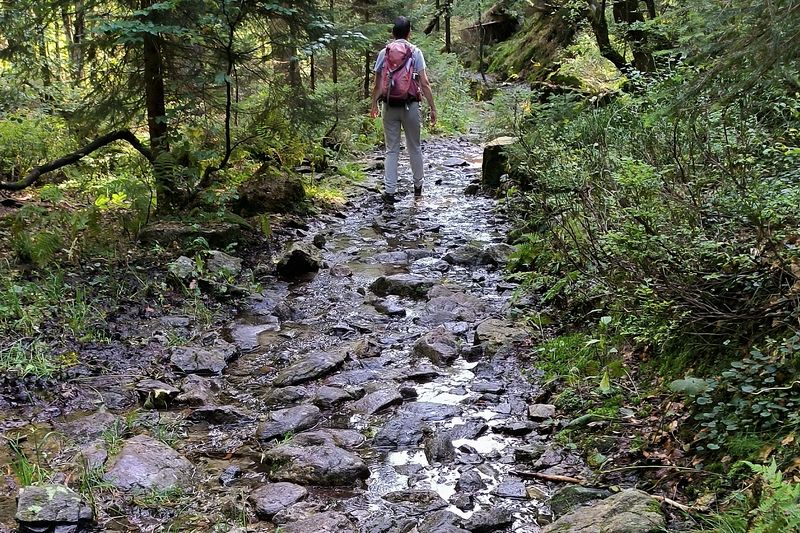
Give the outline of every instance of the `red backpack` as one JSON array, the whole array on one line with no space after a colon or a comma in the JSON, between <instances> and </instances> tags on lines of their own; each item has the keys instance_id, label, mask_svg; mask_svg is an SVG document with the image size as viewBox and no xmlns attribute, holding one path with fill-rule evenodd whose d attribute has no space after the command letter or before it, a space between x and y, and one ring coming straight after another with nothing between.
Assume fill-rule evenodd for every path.
<instances>
[{"instance_id":1,"label":"red backpack","mask_svg":"<svg viewBox=\"0 0 800 533\"><path fill-rule=\"evenodd\" d=\"M390 107L402 107L411 102L420 101L419 95L420 91L415 70L412 46L405 42L393 41L386 46L382 72L382 98Z\"/></svg>"}]
</instances>

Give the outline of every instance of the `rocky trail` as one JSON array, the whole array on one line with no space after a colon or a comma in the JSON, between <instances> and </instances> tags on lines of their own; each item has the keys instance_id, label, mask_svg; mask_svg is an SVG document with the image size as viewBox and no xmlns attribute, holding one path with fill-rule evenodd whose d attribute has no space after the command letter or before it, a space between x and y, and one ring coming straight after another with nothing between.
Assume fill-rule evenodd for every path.
<instances>
[{"instance_id":1,"label":"rocky trail","mask_svg":"<svg viewBox=\"0 0 800 533\"><path fill-rule=\"evenodd\" d=\"M431 140L424 146L428 173L424 197L415 200L410 192L407 161L401 161L401 189L407 192L395 206L383 206L374 192L357 192L340 215L315 218L278 265L279 273L260 294L250 297L224 329L197 333L195 324L182 315L158 317L158 334L140 347L144 354L171 338L162 367L129 362L119 375L113 371L78 382L84 400L79 414L8 411L2 428L39 436L18 444L45 457L52 472L46 484L20 489L7 480L0 501L0 528L36 531L238 531L406 533L582 531L663 531L664 519L653 499L635 489L615 493L552 480L560 476L589 480L593 476L577 455L553 443L552 434L561 421L536 380L536 370L519 357L531 343L531 333L512 319L534 303L516 295L515 285L504 281L502 268L512 250L505 242L509 223L492 198L463 194L480 177L481 149L469 139ZM378 185L381 170L373 170L367 188ZM0 463L15 462L15 455L4 448ZM576 505L589 500L601 502L569 514Z\"/></svg>"}]
</instances>

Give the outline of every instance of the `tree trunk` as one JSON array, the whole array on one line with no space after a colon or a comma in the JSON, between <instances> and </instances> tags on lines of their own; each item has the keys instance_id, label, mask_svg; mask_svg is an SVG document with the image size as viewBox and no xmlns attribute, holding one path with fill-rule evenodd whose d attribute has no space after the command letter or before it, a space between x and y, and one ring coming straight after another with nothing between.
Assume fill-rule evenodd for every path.
<instances>
[{"instance_id":1,"label":"tree trunk","mask_svg":"<svg viewBox=\"0 0 800 533\"><path fill-rule=\"evenodd\" d=\"M445 14L444 18L445 24L445 52L450 54L451 50L451 12L452 0L445 0Z\"/></svg>"},{"instance_id":2,"label":"tree trunk","mask_svg":"<svg viewBox=\"0 0 800 533\"><path fill-rule=\"evenodd\" d=\"M486 78L484 64L484 52L485 30L482 19L482 10L479 4L478 11L478 24L480 29L479 38L479 71L483 83L486 84Z\"/></svg>"},{"instance_id":3,"label":"tree trunk","mask_svg":"<svg viewBox=\"0 0 800 533\"><path fill-rule=\"evenodd\" d=\"M612 9L615 22L625 27L625 40L630 43L634 58L634 66L639 70L643 72L651 72L655 68L652 54L647 49L647 35L645 31L640 29L631 29L632 24L643 23L645 19L639 9L639 0L615 0Z\"/></svg>"},{"instance_id":4,"label":"tree trunk","mask_svg":"<svg viewBox=\"0 0 800 533\"><path fill-rule=\"evenodd\" d=\"M332 81L334 84L338 84L338 48L335 40L331 46L331 51L332 55L331 60L332 61L331 66L332 71L331 74ZM332 25L335 21L334 16L335 16L334 7L334 0L330 0L330 18Z\"/></svg>"},{"instance_id":5,"label":"tree trunk","mask_svg":"<svg viewBox=\"0 0 800 533\"><path fill-rule=\"evenodd\" d=\"M623 56L615 50L610 41L609 35L608 24L606 18L606 0L587 0L588 7L587 12L587 16L593 31L601 55L613 63L617 69L623 72L628 69L628 65Z\"/></svg>"},{"instance_id":6,"label":"tree trunk","mask_svg":"<svg viewBox=\"0 0 800 533\"><path fill-rule=\"evenodd\" d=\"M163 75L164 71L163 59L160 47L161 42L159 37L150 33L143 33L143 58L145 95L148 129L151 149L154 160L158 163L158 158L169 152L168 133L168 122L166 114L166 99ZM158 210L162 212L169 212L177 206L178 198L173 170L169 165L163 164L154 164ZM146 9L151 5L153 0L141 0L142 9ZM153 13L147 14L147 20L156 24Z\"/></svg>"},{"instance_id":7,"label":"tree trunk","mask_svg":"<svg viewBox=\"0 0 800 533\"><path fill-rule=\"evenodd\" d=\"M434 21L433 31L439 32L440 30L440 11L441 7L440 2L442 0L436 0L435 5L435 11L436 15Z\"/></svg>"},{"instance_id":8,"label":"tree trunk","mask_svg":"<svg viewBox=\"0 0 800 533\"><path fill-rule=\"evenodd\" d=\"M316 79L315 56L313 50L310 56L310 88L313 93L316 89Z\"/></svg>"}]
</instances>

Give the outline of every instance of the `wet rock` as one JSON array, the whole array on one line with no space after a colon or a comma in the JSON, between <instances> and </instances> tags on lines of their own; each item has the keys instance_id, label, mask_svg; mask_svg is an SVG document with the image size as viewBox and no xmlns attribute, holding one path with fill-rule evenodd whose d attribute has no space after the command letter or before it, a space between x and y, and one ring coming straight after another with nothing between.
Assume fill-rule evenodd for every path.
<instances>
[{"instance_id":1,"label":"wet rock","mask_svg":"<svg viewBox=\"0 0 800 533\"><path fill-rule=\"evenodd\" d=\"M456 337L451 333L443 328L438 328L423 335L414 345L412 352L415 357L426 357L433 363L439 366L446 366L452 363L458 356L458 347Z\"/></svg>"},{"instance_id":2,"label":"wet rock","mask_svg":"<svg viewBox=\"0 0 800 533\"><path fill-rule=\"evenodd\" d=\"M583 506L560 518L555 522L545 527L542 533L566 533L588 531L601 531L605 533L653 533L664 531L665 525L665 519L656 500L644 492L634 489L627 489L589 506Z\"/></svg>"},{"instance_id":3,"label":"wet rock","mask_svg":"<svg viewBox=\"0 0 800 533\"><path fill-rule=\"evenodd\" d=\"M164 316L159 318L159 322L163 325L168 327L175 328L187 327L191 325L192 321L191 317L180 315L173 315L169 316Z\"/></svg>"},{"instance_id":4,"label":"wet rock","mask_svg":"<svg viewBox=\"0 0 800 533\"><path fill-rule=\"evenodd\" d=\"M426 309L429 313L445 317L448 322L459 321L474 322L485 313L486 305L480 298L461 292L454 292L442 286L436 286L429 293L429 300L426 305Z\"/></svg>"},{"instance_id":5,"label":"wet rock","mask_svg":"<svg viewBox=\"0 0 800 533\"><path fill-rule=\"evenodd\" d=\"M424 364L419 366L413 367L400 376L401 379L421 383L425 383L433 380L442 375L441 371L429 364Z\"/></svg>"},{"instance_id":6,"label":"wet rock","mask_svg":"<svg viewBox=\"0 0 800 533\"><path fill-rule=\"evenodd\" d=\"M136 387L136 391L145 409L162 409L167 408L172 401L180 392L177 388L158 380L146 378L137 382Z\"/></svg>"},{"instance_id":7,"label":"wet rock","mask_svg":"<svg viewBox=\"0 0 800 533\"><path fill-rule=\"evenodd\" d=\"M327 239L325 235L321 233L316 233L312 240L312 244L316 247L323 250L327 243Z\"/></svg>"},{"instance_id":8,"label":"wet rock","mask_svg":"<svg viewBox=\"0 0 800 533\"><path fill-rule=\"evenodd\" d=\"M455 487L457 491L469 493L475 493L485 489L486 485L480 473L475 469L464 471L457 481Z\"/></svg>"},{"instance_id":9,"label":"wet rock","mask_svg":"<svg viewBox=\"0 0 800 533\"><path fill-rule=\"evenodd\" d=\"M558 518L572 511L577 507L592 501L604 499L612 495L608 490L582 486L578 485L567 485L557 490L549 500L549 504L554 516Z\"/></svg>"},{"instance_id":10,"label":"wet rock","mask_svg":"<svg viewBox=\"0 0 800 533\"><path fill-rule=\"evenodd\" d=\"M286 525L281 528L282 533L356 533L357 531L352 522L343 514L332 511L316 514L306 519L291 523Z\"/></svg>"},{"instance_id":11,"label":"wet rock","mask_svg":"<svg viewBox=\"0 0 800 533\"><path fill-rule=\"evenodd\" d=\"M488 426L484 421L471 419L473 420L468 420L463 424L457 425L450 429L451 436L454 440L465 439L472 440L476 439L482 435L488 430Z\"/></svg>"},{"instance_id":12,"label":"wet rock","mask_svg":"<svg viewBox=\"0 0 800 533\"><path fill-rule=\"evenodd\" d=\"M552 418L556 415L556 407L551 404L533 404L528 407L528 417L534 420L544 420Z\"/></svg>"},{"instance_id":13,"label":"wet rock","mask_svg":"<svg viewBox=\"0 0 800 533\"><path fill-rule=\"evenodd\" d=\"M527 493L525 485L520 479L514 478L506 478L498 485L494 492L494 494L501 498L520 499L527 499Z\"/></svg>"},{"instance_id":14,"label":"wet rock","mask_svg":"<svg viewBox=\"0 0 800 533\"><path fill-rule=\"evenodd\" d=\"M474 533L489 533L504 530L512 525L514 520L512 512L510 510L497 507L494 507L489 509L476 512L464 523L464 527L468 530Z\"/></svg>"},{"instance_id":15,"label":"wet rock","mask_svg":"<svg viewBox=\"0 0 800 533\"><path fill-rule=\"evenodd\" d=\"M279 275L285 278L292 278L319 271L323 264L323 259L318 249L312 245L300 242L295 242L288 247L282 254L278 261L276 268Z\"/></svg>"},{"instance_id":16,"label":"wet rock","mask_svg":"<svg viewBox=\"0 0 800 533\"><path fill-rule=\"evenodd\" d=\"M418 398L418 394L417 390L413 387L409 386L400 386L399 391L404 400L413 400Z\"/></svg>"},{"instance_id":17,"label":"wet rock","mask_svg":"<svg viewBox=\"0 0 800 533\"><path fill-rule=\"evenodd\" d=\"M356 359L379 357L382 353L382 347L372 339L368 337L363 337L355 342L348 351L349 355Z\"/></svg>"},{"instance_id":18,"label":"wet rock","mask_svg":"<svg viewBox=\"0 0 800 533\"><path fill-rule=\"evenodd\" d=\"M330 275L335 278L341 278L352 277L353 273L352 269L346 265L342 264L333 265L330 269Z\"/></svg>"},{"instance_id":19,"label":"wet rock","mask_svg":"<svg viewBox=\"0 0 800 533\"><path fill-rule=\"evenodd\" d=\"M304 401L310 396L310 392L306 387L300 386L287 386L274 389L267 394L264 399L265 404L269 406L274 406L295 405Z\"/></svg>"},{"instance_id":20,"label":"wet rock","mask_svg":"<svg viewBox=\"0 0 800 533\"><path fill-rule=\"evenodd\" d=\"M266 332L270 332L279 331L280 326L276 317L272 317L275 319L272 323L255 325L243 324L234 325L231 329L231 337L234 343L240 351L247 352L253 350L259 347L259 336Z\"/></svg>"},{"instance_id":21,"label":"wet rock","mask_svg":"<svg viewBox=\"0 0 800 533\"><path fill-rule=\"evenodd\" d=\"M448 271L451 267L450 263L441 259L433 257L427 257L414 261L410 266L411 273L417 273L436 272L443 273Z\"/></svg>"},{"instance_id":22,"label":"wet rock","mask_svg":"<svg viewBox=\"0 0 800 533\"><path fill-rule=\"evenodd\" d=\"M173 366L186 373L197 373L220 374L226 368L228 358L224 352L218 350L199 347L187 346L173 348L170 360Z\"/></svg>"},{"instance_id":23,"label":"wet rock","mask_svg":"<svg viewBox=\"0 0 800 533\"><path fill-rule=\"evenodd\" d=\"M139 435L128 439L103 478L116 487L123 490L138 489L150 489L165 490L174 487L186 486L190 481L193 470L192 464L175 450L165 444L146 435Z\"/></svg>"},{"instance_id":24,"label":"wet rock","mask_svg":"<svg viewBox=\"0 0 800 533\"><path fill-rule=\"evenodd\" d=\"M273 385L279 387L304 383L321 377L331 372L341 365L347 357L344 353L318 353L307 355L277 375L273 381Z\"/></svg>"},{"instance_id":25,"label":"wet rock","mask_svg":"<svg viewBox=\"0 0 800 533\"><path fill-rule=\"evenodd\" d=\"M438 281L415 274L397 274L393 275L379 277L370 286L370 290L378 296L394 295L415 298L423 298L427 293Z\"/></svg>"},{"instance_id":26,"label":"wet rock","mask_svg":"<svg viewBox=\"0 0 800 533\"><path fill-rule=\"evenodd\" d=\"M532 444L516 447L514 451L515 460L520 463L532 463L538 460L547 449L546 445L539 443Z\"/></svg>"},{"instance_id":27,"label":"wet rock","mask_svg":"<svg viewBox=\"0 0 800 533\"><path fill-rule=\"evenodd\" d=\"M297 446L328 445L337 446L343 448L356 448L362 445L366 439L364 435L357 431L350 429L322 428L317 430L303 432L296 435L292 438L292 443Z\"/></svg>"},{"instance_id":28,"label":"wet rock","mask_svg":"<svg viewBox=\"0 0 800 533\"><path fill-rule=\"evenodd\" d=\"M405 317L407 312L406 308L395 301L387 300L377 300L372 304L378 312L391 317Z\"/></svg>"},{"instance_id":29,"label":"wet rock","mask_svg":"<svg viewBox=\"0 0 800 533\"><path fill-rule=\"evenodd\" d=\"M456 167L467 166L468 162L463 159L459 158L448 158L443 162L443 166L448 167Z\"/></svg>"},{"instance_id":30,"label":"wet rock","mask_svg":"<svg viewBox=\"0 0 800 533\"><path fill-rule=\"evenodd\" d=\"M341 388L327 386L323 386L318 389L315 397L313 401L314 404L322 408L330 408L352 399L352 396L348 392Z\"/></svg>"},{"instance_id":31,"label":"wet rock","mask_svg":"<svg viewBox=\"0 0 800 533\"><path fill-rule=\"evenodd\" d=\"M273 464L273 469L270 473L271 479L278 481L289 481L309 485L334 486L351 486L360 480L367 479L371 473L361 458L356 455L341 448L329 444L306 446L298 446L290 442L276 447L265 453L265 460Z\"/></svg>"},{"instance_id":32,"label":"wet rock","mask_svg":"<svg viewBox=\"0 0 800 533\"><path fill-rule=\"evenodd\" d=\"M407 264L409 260L408 255L405 251L395 251L391 252L380 253L368 258L367 262L371 263L402 266Z\"/></svg>"},{"instance_id":33,"label":"wet rock","mask_svg":"<svg viewBox=\"0 0 800 533\"><path fill-rule=\"evenodd\" d=\"M492 428L495 433L513 436L523 436L532 432L534 428L534 424L532 422L517 420L504 420Z\"/></svg>"},{"instance_id":34,"label":"wet rock","mask_svg":"<svg viewBox=\"0 0 800 533\"><path fill-rule=\"evenodd\" d=\"M302 405L294 407L270 412L268 420L262 425L258 431L258 438L262 441L267 441L278 438L281 438L288 434L295 434L301 431L311 428L317 424L320 418L320 409L313 405Z\"/></svg>"},{"instance_id":35,"label":"wet rock","mask_svg":"<svg viewBox=\"0 0 800 533\"><path fill-rule=\"evenodd\" d=\"M425 517L421 523L418 530L426 533L468 533L467 530L460 527L461 521L460 517L449 511L442 510L434 512Z\"/></svg>"},{"instance_id":36,"label":"wet rock","mask_svg":"<svg viewBox=\"0 0 800 533\"><path fill-rule=\"evenodd\" d=\"M117 422L118 417L106 411L99 411L93 414L78 418L70 422L57 425L57 428L73 440L76 444L82 444L90 442L100 437Z\"/></svg>"},{"instance_id":37,"label":"wet rock","mask_svg":"<svg viewBox=\"0 0 800 533\"><path fill-rule=\"evenodd\" d=\"M242 476L243 472L239 466L235 465L231 465L226 467L220 475L218 479L221 485L225 487L231 486L234 482Z\"/></svg>"},{"instance_id":38,"label":"wet rock","mask_svg":"<svg viewBox=\"0 0 800 533\"><path fill-rule=\"evenodd\" d=\"M493 355L497 352L499 348L516 340L525 337L527 334L524 329L516 327L512 324L505 320L491 318L481 322L476 328L475 335L475 345L483 344L485 355Z\"/></svg>"},{"instance_id":39,"label":"wet rock","mask_svg":"<svg viewBox=\"0 0 800 533\"><path fill-rule=\"evenodd\" d=\"M308 495L308 491L303 487L292 483L284 482L266 484L254 490L250 495L248 499L253 505L256 514L259 518L269 520L278 512L303 499Z\"/></svg>"},{"instance_id":40,"label":"wet rock","mask_svg":"<svg viewBox=\"0 0 800 533\"><path fill-rule=\"evenodd\" d=\"M75 456L74 463L87 471L99 469L103 467L108 457L108 453L106 443L102 440L97 440L83 445Z\"/></svg>"},{"instance_id":41,"label":"wet rock","mask_svg":"<svg viewBox=\"0 0 800 533\"><path fill-rule=\"evenodd\" d=\"M505 153L506 149L517 142L518 139L514 137L498 137L484 145L481 178L481 183L483 187L490 189L495 189L499 187L501 183L501 177L509 172L508 159Z\"/></svg>"},{"instance_id":42,"label":"wet rock","mask_svg":"<svg viewBox=\"0 0 800 533\"><path fill-rule=\"evenodd\" d=\"M196 268L196 264L194 260L185 256L181 256L167 265L167 270L172 278L173 279L179 282L186 282L198 275Z\"/></svg>"},{"instance_id":43,"label":"wet rock","mask_svg":"<svg viewBox=\"0 0 800 533\"><path fill-rule=\"evenodd\" d=\"M258 169L252 178L246 181L239 187L237 198L233 205L234 212L244 217L249 217L269 213L282 213L294 210L306 197L305 190L300 179L293 175L276 170L265 163L262 167Z\"/></svg>"},{"instance_id":44,"label":"wet rock","mask_svg":"<svg viewBox=\"0 0 800 533\"><path fill-rule=\"evenodd\" d=\"M255 420L255 416L251 413L230 405L222 405L220 406L207 406L196 409L189 415L188 420L198 422L204 422L215 425L234 424L238 424L251 422Z\"/></svg>"},{"instance_id":45,"label":"wet rock","mask_svg":"<svg viewBox=\"0 0 800 533\"><path fill-rule=\"evenodd\" d=\"M321 503L303 500L277 512L271 519L272 524L283 525L296 522L307 519L321 512L325 509ZM277 530L282 532L282 529Z\"/></svg>"},{"instance_id":46,"label":"wet rock","mask_svg":"<svg viewBox=\"0 0 800 533\"><path fill-rule=\"evenodd\" d=\"M379 511L372 514L364 520L359 520L358 525L361 533L410 533L416 531L416 521L408 517L398 517L388 514L384 511Z\"/></svg>"},{"instance_id":47,"label":"wet rock","mask_svg":"<svg viewBox=\"0 0 800 533\"><path fill-rule=\"evenodd\" d=\"M234 242L241 242L242 230L238 224L221 222L217 223L192 224L173 221L159 221L148 225L138 235L139 240L145 244L157 243L166 248L174 243L187 244L199 238L203 238L210 246L223 248Z\"/></svg>"},{"instance_id":48,"label":"wet rock","mask_svg":"<svg viewBox=\"0 0 800 533\"><path fill-rule=\"evenodd\" d=\"M393 388L384 388L367 394L359 400L353 403L352 408L354 412L366 415L372 415L393 405L402 403L403 398L397 390Z\"/></svg>"},{"instance_id":49,"label":"wet rock","mask_svg":"<svg viewBox=\"0 0 800 533\"><path fill-rule=\"evenodd\" d=\"M447 507L447 503L437 492L429 490L417 490L410 489L391 492L382 496L384 500L402 507L402 509L412 515L420 515L443 509Z\"/></svg>"},{"instance_id":50,"label":"wet rock","mask_svg":"<svg viewBox=\"0 0 800 533\"><path fill-rule=\"evenodd\" d=\"M493 264L500 265L507 264L515 250L514 246L504 243L491 244L486 248L485 253L490 257Z\"/></svg>"},{"instance_id":51,"label":"wet rock","mask_svg":"<svg viewBox=\"0 0 800 533\"><path fill-rule=\"evenodd\" d=\"M498 381L478 381L470 384L470 389L474 392L479 393L500 394L505 392L506 388L505 383Z\"/></svg>"},{"instance_id":52,"label":"wet rock","mask_svg":"<svg viewBox=\"0 0 800 533\"><path fill-rule=\"evenodd\" d=\"M474 497L470 494L460 493L456 493L448 500L450 504L462 511L469 511L473 510L474 506Z\"/></svg>"},{"instance_id":53,"label":"wet rock","mask_svg":"<svg viewBox=\"0 0 800 533\"><path fill-rule=\"evenodd\" d=\"M382 447L405 447L418 445L423 437L423 429L428 422L445 420L461 415L461 409L457 406L424 402L414 402L403 405L393 417L389 419L383 427L379 430L374 439L374 445Z\"/></svg>"},{"instance_id":54,"label":"wet rock","mask_svg":"<svg viewBox=\"0 0 800 533\"><path fill-rule=\"evenodd\" d=\"M458 247L444 255L443 259L447 262L454 265L469 266L490 265L495 263L493 258L480 247L473 244L469 244Z\"/></svg>"},{"instance_id":55,"label":"wet rock","mask_svg":"<svg viewBox=\"0 0 800 533\"><path fill-rule=\"evenodd\" d=\"M231 256L223 252L216 250L212 250L208 252L208 257L206 261L206 268L210 273L225 276L236 277L242 272L242 259Z\"/></svg>"},{"instance_id":56,"label":"wet rock","mask_svg":"<svg viewBox=\"0 0 800 533\"><path fill-rule=\"evenodd\" d=\"M433 464L437 463L446 464L451 462L455 456L455 449L452 443L452 438L450 434L447 430L442 430L434 431L426 427L427 428L423 428L424 444L424 452L429 464Z\"/></svg>"},{"instance_id":57,"label":"wet rock","mask_svg":"<svg viewBox=\"0 0 800 533\"><path fill-rule=\"evenodd\" d=\"M81 496L65 485L52 485L27 486L20 489L15 517L19 523L21 532L32 531L55 531L65 533L75 531L88 525L94 516L91 507L82 500Z\"/></svg>"},{"instance_id":58,"label":"wet rock","mask_svg":"<svg viewBox=\"0 0 800 533\"><path fill-rule=\"evenodd\" d=\"M198 406L211 405L215 402L214 393L220 387L210 379L194 374L190 374L184 380L181 386L182 391L175 399L175 403L193 406Z\"/></svg>"}]
</instances>

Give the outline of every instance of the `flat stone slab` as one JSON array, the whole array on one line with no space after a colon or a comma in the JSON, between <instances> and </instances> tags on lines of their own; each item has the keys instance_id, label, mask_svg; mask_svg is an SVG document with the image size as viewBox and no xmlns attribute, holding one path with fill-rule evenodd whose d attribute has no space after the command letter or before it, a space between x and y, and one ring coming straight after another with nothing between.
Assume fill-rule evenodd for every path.
<instances>
[{"instance_id":1,"label":"flat stone slab","mask_svg":"<svg viewBox=\"0 0 800 533\"><path fill-rule=\"evenodd\" d=\"M648 494L636 489L628 489L588 506L583 506L563 516L553 523L542 529L542 533L565 533L584 532L621 533L657 533L665 530L666 521L658 502Z\"/></svg>"},{"instance_id":2,"label":"flat stone slab","mask_svg":"<svg viewBox=\"0 0 800 533\"><path fill-rule=\"evenodd\" d=\"M392 295L403 296L413 298L424 298L429 290L438 283L438 280L433 279L414 274L397 274L393 275L379 277L370 286L370 290L378 296L385 296Z\"/></svg>"},{"instance_id":3,"label":"flat stone slab","mask_svg":"<svg viewBox=\"0 0 800 533\"><path fill-rule=\"evenodd\" d=\"M254 506L255 513L260 518L269 520L277 513L285 509L291 505L303 499L308 495L308 491L302 486L286 482L279 482L265 485L258 488L251 493L248 499Z\"/></svg>"},{"instance_id":4,"label":"flat stone slab","mask_svg":"<svg viewBox=\"0 0 800 533\"><path fill-rule=\"evenodd\" d=\"M92 508L84 501L80 495L64 485L53 485L28 486L20 488L15 519L20 522L22 531L43 531L52 529L66 531L74 531L80 526L87 525L93 518Z\"/></svg>"},{"instance_id":5,"label":"flat stone slab","mask_svg":"<svg viewBox=\"0 0 800 533\"><path fill-rule=\"evenodd\" d=\"M343 364L346 358L346 354L333 352L331 353L317 353L306 355L295 363L278 374L273 381L273 385L279 387L304 383L321 377L331 372Z\"/></svg>"},{"instance_id":6,"label":"flat stone slab","mask_svg":"<svg viewBox=\"0 0 800 533\"><path fill-rule=\"evenodd\" d=\"M295 434L301 431L312 428L318 423L321 413L320 409L314 405L302 405L270 412L268 420L266 420L258 431L258 437L262 442Z\"/></svg>"},{"instance_id":7,"label":"flat stone slab","mask_svg":"<svg viewBox=\"0 0 800 533\"><path fill-rule=\"evenodd\" d=\"M197 373L220 374L226 368L228 359L227 355L222 351L211 348L197 347L192 347L177 347L173 349L170 360L173 366L186 373Z\"/></svg>"},{"instance_id":8,"label":"flat stone slab","mask_svg":"<svg viewBox=\"0 0 800 533\"><path fill-rule=\"evenodd\" d=\"M483 321L476 326L475 335L475 345L483 344L488 355L493 355L501 346L509 344L526 336L527 332L523 329L515 326L511 323L505 320L492 318Z\"/></svg>"},{"instance_id":9,"label":"flat stone slab","mask_svg":"<svg viewBox=\"0 0 800 533\"><path fill-rule=\"evenodd\" d=\"M282 533L356 533L357 530L353 524L344 514L332 511L313 515L305 519L295 522L287 524L281 527Z\"/></svg>"},{"instance_id":10,"label":"flat stone slab","mask_svg":"<svg viewBox=\"0 0 800 533\"><path fill-rule=\"evenodd\" d=\"M270 478L275 481L287 481L307 485L332 486L352 486L360 480L369 478L370 472L367 466L359 456L336 446L328 444L307 446L299 446L291 442L287 444L279 445L265 453L265 460L273 464L273 468L270 474Z\"/></svg>"},{"instance_id":11,"label":"flat stone slab","mask_svg":"<svg viewBox=\"0 0 800 533\"><path fill-rule=\"evenodd\" d=\"M155 489L164 490L176 487L183 487L188 485L192 476L193 468L192 464L175 450L163 443L146 435L138 435L128 440L118 455L112 461L112 465L103 478L116 487L123 490L140 489Z\"/></svg>"},{"instance_id":12,"label":"flat stone slab","mask_svg":"<svg viewBox=\"0 0 800 533\"><path fill-rule=\"evenodd\" d=\"M551 404L533 404L528 407L528 417L534 420L544 420L552 418L556 415L556 407Z\"/></svg>"},{"instance_id":13,"label":"flat stone slab","mask_svg":"<svg viewBox=\"0 0 800 533\"><path fill-rule=\"evenodd\" d=\"M352 404L353 411L360 414L371 415L396 404L402 403L403 398L399 391L393 388L385 388L370 393L366 395Z\"/></svg>"}]
</instances>

